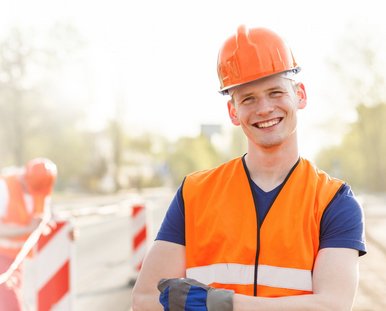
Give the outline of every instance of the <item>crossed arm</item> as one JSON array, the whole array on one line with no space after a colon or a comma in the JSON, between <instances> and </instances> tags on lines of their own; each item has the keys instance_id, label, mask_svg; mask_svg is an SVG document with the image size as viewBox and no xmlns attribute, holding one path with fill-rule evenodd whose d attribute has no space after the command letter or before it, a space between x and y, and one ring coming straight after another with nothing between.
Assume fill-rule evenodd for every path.
<instances>
[{"instance_id":1,"label":"crossed arm","mask_svg":"<svg viewBox=\"0 0 386 311\"><path fill-rule=\"evenodd\" d=\"M235 294L233 301L234 311L265 310L270 311L281 310L292 311L310 310L314 311L323 310L351 310L358 283L358 251L344 248L326 248L319 251L313 273L313 294L309 295L294 296L275 298L261 298ZM158 300L159 292L156 287L161 278L174 278L185 277L185 247L174 243L162 241L156 241L145 258L139 277L133 290L132 307L134 311L148 311L164 310Z\"/></svg>"}]
</instances>

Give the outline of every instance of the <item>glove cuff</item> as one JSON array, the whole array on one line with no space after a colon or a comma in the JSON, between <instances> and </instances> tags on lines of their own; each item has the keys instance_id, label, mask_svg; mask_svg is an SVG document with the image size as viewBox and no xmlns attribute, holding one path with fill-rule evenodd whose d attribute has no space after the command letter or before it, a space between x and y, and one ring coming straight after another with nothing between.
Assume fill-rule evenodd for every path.
<instances>
[{"instance_id":1,"label":"glove cuff","mask_svg":"<svg viewBox=\"0 0 386 311\"><path fill-rule=\"evenodd\" d=\"M214 289L208 291L207 298L207 307L208 311L233 311L233 301L234 291L230 290Z\"/></svg>"}]
</instances>

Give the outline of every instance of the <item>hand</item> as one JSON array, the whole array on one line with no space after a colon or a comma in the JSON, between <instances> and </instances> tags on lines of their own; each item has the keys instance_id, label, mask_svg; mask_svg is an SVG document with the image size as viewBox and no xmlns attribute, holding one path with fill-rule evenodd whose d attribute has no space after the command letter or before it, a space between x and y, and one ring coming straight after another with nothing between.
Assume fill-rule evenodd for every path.
<instances>
[{"instance_id":1,"label":"hand","mask_svg":"<svg viewBox=\"0 0 386 311\"><path fill-rule=\"evenodd\" d=\"M230 290L218 289L212 288L193 279L185 278L174 278L172 279L162 279L158 284L158 288L161 293L159 298L160 302L163 306L165 311L233 311L233 296L234 292Z\"/></svg>"}]
</instances>

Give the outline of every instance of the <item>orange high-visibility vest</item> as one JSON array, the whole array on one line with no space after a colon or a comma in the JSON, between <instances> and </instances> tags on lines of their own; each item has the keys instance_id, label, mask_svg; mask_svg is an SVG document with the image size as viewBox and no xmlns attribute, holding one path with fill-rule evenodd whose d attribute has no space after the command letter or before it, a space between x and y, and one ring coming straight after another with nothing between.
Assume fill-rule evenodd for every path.
<instances>
[{"instance_id":1,"label":"orange high-visibility vest","mask_svg":"<svg viewBox=\"0 0 386 311\"><path fill-rule=\"evenodd\" d=\"M1 218L0 222L14 224L22 226L28 225L33 216L40 215L43 213L45 198L34 196L30 197L31 202L29 203L33 206L31 211L27 211L27 196L26 189L24 189L21 179L17 174L4 177L4 180L8 189L8 198L6 214ZM7 256L13 258L17 255L29 235L27 234L22 236L11 238L0 238L0 255Z\"/></svg>"},{"instance_id":2,"label":"orange high-visibility vest","mask_svg":"<svg viewBox=\"0 0 386 311\"><path fill-rule=\"evenodd\" d=\"M312 270L319 248L319 240L320 224L323 213L344 183L339 180L330 178L326 173L317 169L307 160L300 158L286 179L283 186L266 216L262 224L259 223L257 209L252 193L249 174L242 158L237 158L215 169L195 173L186 177L183 186L183 197L185 208L186 276L214 287L232 289L237 293L266 297L274 297L305 294L312 293Z\"/></svg>"}]
</instances>

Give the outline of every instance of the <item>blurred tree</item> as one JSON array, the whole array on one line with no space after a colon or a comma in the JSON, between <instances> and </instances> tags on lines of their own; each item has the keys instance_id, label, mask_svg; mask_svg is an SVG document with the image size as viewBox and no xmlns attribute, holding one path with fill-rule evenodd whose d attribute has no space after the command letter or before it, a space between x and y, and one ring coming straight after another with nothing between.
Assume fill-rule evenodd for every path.
<instances>
[{"instance_id":1,"label":"blurred tree","mask_svg":"<svg viewBox=\"0 0 386 311\"><path fill-rule=\"evenodd\" d=\"M148 133L144 132L139 136L134 136L124 135L121 160L122 169L123 173L125 170L129 172L126 176L126 187L133 187L139 189L146 187L160 187L169 183L170 175L169 169L166 163L167 151L169 148L169 144L165 138L153 133Z\"/></svg>"},{"instance_id":2,"label":"blurred tree","mask_svg":"<svg viewBox=\"0 0 386 311\"><path fill-rule=\"evenodd\" d=\"M385 161L386 149L386 125L384 121L386 117L386 104L379 105L370 107L363 105L357 106L358 116L358 121L352 124L351 129L344 137L341 145L332 147L324 150L318 155L316 160L320 167L341 178L349 181L352 186L362 191L379 192L386 192L386 165Z\"/></svg>"},{"instance_id":3,"label":"blurred tree","mask_svg":"<svg viewBox=\"0 0 386 311\"><path fill-rule=\"evenodd\" d=\"M79 58L80 52L84 44L79 34L72 25L57 23L46 33L31 30L26 30L15 28L9 31L8 35L0 42L0 135L2 142L0 160L0 166L15 165L22 165L30 158L38 156L45 156L50 158L58 165L60 176L57 184L63 186L67 183L75 183L74 176L82 176L93 151L87 143L79 125L82 117L79 102L70 101L59 92L63 82L60 77L63 68L67 69L69 64L81 63Z\"/></svg>"},{"instance_id":4,"label":"blurred tree","mask_svg":"<svg viewBox=\"0 0 386 311\"><path fill-rule=\"evenodd\" d=\"M119 191L122 187L120 182L120 177L119 179L122 164L123 140L123 130L118 118L110 122L108 130L111 138L112 144L113 154L112 158L113 166L112 178L114 183L114 187L115 191Z\"/></svg>"},{"instance_id":5,"label":"blurred tree","mask_svg":"<svg viewBox=\"0 0 386 311\"><path fill-rule=\"evenodd\" d=\"M31 49L29 45L25 43L25 39L19 30L13 29L5 40L0 43L0 122L2 138L2 155L3 161L8 164L20 165L25 162L25 155L24 144L26 133L29 127L26 121L27 117L32 111L31 106L27 106L26 101L30 102L36 100L36 94L29 90L28 86L27 74L28 60L31 56Z\"/></svg>"},{"instance_id":6,"label":"blurred tree","mask_svg":"<svg viewBox=\"0 0 386 311\"><path fill-rule=\"evenodd\" d=\"M170 169L174 186L175 185L179 185L187 174L198 170L209 169L221 163L221 156L217 150L212 145L207 137L201 135L194 138L186 137L180 138L173 147L173 151L169 153L167 160L168 165Z\"/></svg>"},{"instance_id":7,"label":"blurred tree","mask_svg":"<svg viewBox=\"0 0 386 311\"><path fill-rule=\"evenodd\" d=\"M335 77L339 79L341 88L340 92L345 91L348 99L347 104L355 107L356 119L348 128L339 145L326 148L319 153L315 160L319 166L336 176L345 179L355 188L362 191L386 192L386 167L384 159L386 158L386 127L384 122L386 115L386 65L384 57L385 51L382 40L378 40L382 35L373 31L368 33L364 28L359 28L352 26L337 46L338 50L336 58L331 63ZM346 112L350 112L350 107L347 107ZM343 104L340 101L337 105Z\"/></svg>"},{"instance_id":8,"label":"blurred tree","mask_svg":"<svg viewBox=\"0 0 386 311\"><path fill-rule=\"evenodd\" d=\"M128 135L124 138L124 147L129 150L134 150L147 154L153 154L158 152L161 150L154 150L154 145L155 147L156 143L162 141L162 138L154 134L150 133L142 133L140 136Z\"/></svg>"},{"instance_id":9,"label":"blurred tree","mask_svg":"<svg viewBox=\"0 0 386 311\"><path fill-rule=\"evenodd\" d=\"M338 87L345 93L350 108L355 107L360 104L368 106L377 105L385 101L386 97L386 87L385 89L386 77L385 71L386 65L386 60L384 56L386 47L385 40L378 40L386 37L385 29L374 29L366 27L366 25L356 21L346 27L346 30L336 44L335 56L329 58L328 63L333 75L329 77L331 83L337 82ZM332 85L328 85L330 91ZM339 105L344 104L340 101ZM336 96L336 94L331 95Z\"/></svg>"},{"instance_id":10,"label":"blurred tree","mask_svg":"<svg viewBox=\"0 0 386 311\"><path fill-rule=\"evenodd\" d=\"M231 132L231 143L229 153L229 157L232 158L243 155L243 154L247 152L247 140L243 132L242 131L241 127L234 127Z\"/></svg>"}]
</instances>

